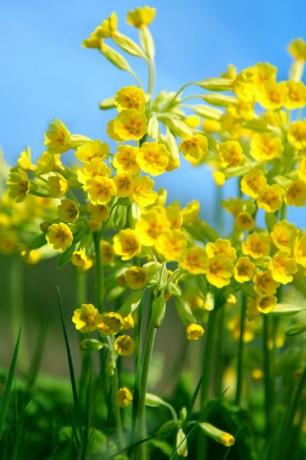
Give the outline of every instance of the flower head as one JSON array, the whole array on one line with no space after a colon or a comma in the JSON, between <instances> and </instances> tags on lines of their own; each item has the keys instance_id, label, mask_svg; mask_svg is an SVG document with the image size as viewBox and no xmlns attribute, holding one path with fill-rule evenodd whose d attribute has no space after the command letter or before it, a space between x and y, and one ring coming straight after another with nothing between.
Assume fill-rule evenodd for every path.
<instances>
[{"instance_id":1,"label":"flower head","mask_svg":"<svg viewBox=\"0 0 306 460\"><path fill-rule=\"evenodd\" d=\"M251 148L250 153L255 160L260 161L269 161L275 158L280 156L283 150L282 140L278 137L267 133L258 133L253 136L251 143Z\"/></svg>"},{"instance_id":2,"label":"flower head","mask_svg":"<svg viewBox=\"0 0 306 460\"><path fill-rule=\"evenodd\" d=\"M118 355L127 357L134 353L135 347L135 342L132 337L131 337L127 335L122 335L118 337L117 337L115 341L114 346L115 350Z\"/></svg>"},{"instance_id":3,"label":"flower head","mask_svg":"<svg viewBox=\"0 0 306 460\"><path fill-rule=\"evenodd\" d=\"M141 169L141 170L154 176L159 175L165 172L167 168L170 158L170 154L164 145L159 143L153 142L146 142L142 144L142 145L137 154L137 161Z\"/></svg>"},{"instance_id":4,"label":"flower head","mask_svg":"<svg viewBox=\"0 0 306 460\"><path fill-rule=\"evenodd\" d=\"M135 109L139 111L144 110L146 101L144 92L142 89L135 86L128 86L122 88L116 93L115 98L115 102L119 110L126 109Z\"/></svg>"},{"instance_id":5,"label":"flower head","mask_svg":"<svg viewBox=\"0 0 306 460\"><path fill-rule=\"evenodd\" d=\"M122 260L128 260L134 257L139 254L141 250L141 246L139 238L135 230L131 229L125 229L120 231L117 235L115 235L113 240L114 242L114 248L115 254L121 256Z\"/></svg>"},{"instance_id":6,"label":"flower head","mask_svg":"<svg viewBox=\"0 0 306 460\"><path fill-rule=\"evenodd\" d=\"M79 308L75 309L73 314L72 321L75 325L76 329L83 333L92 332L97 329L97 323L99 315L99 311L95 308L93 304L82 304Z\"/></svg>"},{"instance_id":7,"label":"flower head","mask_svg":"<svg viewBox=\"0 0 306 460\"><path fill-rule=\"evenodd\" d=\"M156 14L156 9L152 7L146 6L142 7L139 7L135 9L128 12L127 17L127 22L137 28L141 28L146 26L148 25L153 21Z\"/></svg>"},{"instance_id":8,"label":"flower head","mask_svg":"<svg viewBox=\"0 0 306 460\"><path fill-rule=\"evenodd\" d=\"M122 387L118 389L116 393L116 398L118 406L122 408L128 407L132 402L133 400L133 395L129 388L125 387Z\"/></svg>"},{"instance_id":9,"label":"flower head","mask_svg":"<svg viewBox=\"0 0 306 460\"><path fill-rule=\"evenodd\" d=\"M198 340L203 336L204 332L204 330L202 326L198 324L194 323L192 323L188 325L186 329L186 334L187 340L194 341Z\"/></svg>"},{"instance_id":10,"label":"flower head","mask_svg":"<svg viewBox=\"0 0 306 460\"><path fill-rule=\"evenodd\" d=\"M195 275L206 273L208 266L208 260L205 249L200 247L195 246L185 250L181 259L180 264L182 268Z\"/></svg>"},{"instance_id":11,"label":"flower head","mask_svg":"<svg viewBox=\"0 0 306 460\"><path fill-rule=\"evenodd\" d=\"M187 161L194 165L198 164L207 156L208 152L208 142L206 137L200 134L193 134L193 135L183 140L180 145L180 149Z\"/></svg>"},{"instance_id":12,"label":"flower head","mask_svg":"<svg viewBox=\"0 0 306 460\"><path fill-rule=\"evenodd\" d=\"M113 120L112 129L115 134L122 140L139 140L146 134L147 130L147 119L144 113L139 111L135 109L124 109L118 114L117 118Z\"/></svg>"},{"instance_id":13,"label":"flower head","mask_svg":"<svg viewBox=\"0 0 306 460\"><path fill-rule=\"evenodd\" d=\"M46 236L48 243L52 245L55 250L64 251L71 246L73 239L73 235L69 227L64 223L54 223L48 227L48 230Z\"/></svg>"}]
</instances>

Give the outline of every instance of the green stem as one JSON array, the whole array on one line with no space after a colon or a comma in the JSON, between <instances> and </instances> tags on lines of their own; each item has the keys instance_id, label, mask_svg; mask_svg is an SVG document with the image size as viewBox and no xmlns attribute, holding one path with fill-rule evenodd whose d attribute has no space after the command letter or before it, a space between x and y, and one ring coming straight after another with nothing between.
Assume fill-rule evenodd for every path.
<instances>
[{"instance_id":1,"label":"green stem","mask_svg":"<svg viewBox=\"0 0 306 460\"><path fill-rule=\"evenodd\" d=\"M116 366L115 371L114 369L114 374L111 379L111 388L114 411L115 420L116 428L118 436L119 445L121 448L125 445L125 441L122 424L122 420L120 411L120 407L118 406L117 399L117 391L119 387L118 371Z\"/></svg>"},{"instance_id":2,"label":"green stem","mask_svg":"<svg viewBox=\"0 0 306 460\"><path fill-rule=\"evenodd\" d=\"M216 369L215 379L216 393L217 396L221 395L222 391L223 376L224 354L223 352L224 348L223 346L224 342L224 337L225 329L224 331L225 323L225 307L221 307L218 315L217 336L215 358L216 362L220 362Z\"/></svg>"},{"instance_id":3,"label":"green stem","mask_svg":"<svg viewBox=\"0 0 306 460\"><path fill-rule=\"evenodd\" d=\"M146 411L145 400L147 388L148 378L150 365L153 352L154 345L156 334L157 329L153 325L152 319L150 318L146 339L144 351L142 373L140 383L139 399L138 422L139 429L138 430L139 438L142 439L146 437L146 417L145 419ZM138 449L138 460L147 460L148 456L147 443L142 443Z\"/></svg>"},{"instance_id":4,"label":"green stem","mask_svg":"<svg viewBox=\"0 0 306 460\"><path fill-rule=\"evenodd\" d=\"M151 96L153 94L155 85L156 78L156 74L155 63L153 59L148 59L148 92Z\"/></svg>"},{"instance_id":5,"label":"green stem","mask_svg":"<svg viewBox=\"0 0 306 460\"><path fill-rule=\"evenodd\" d=\"M96 232L93 233L94 246L95 248L96 262L95 266L96 270L96 299L97 307L100 311L103 309L104 297L104 276L100 247L100 243L101 237L100 233Z\"/></svg>"},{"instance_id":6,"label":"green stem","mask_svg":"<svg viewBox=\"0 0 306 460\"><path fill-rule=\"evenodd\" d=\"M237 382L236 389L235 404L240 407L242 392L243 375L244 355L244 336L247 310L246 309L246 300L244 295L242 295L241 304L240 328L240 332L238 349L237 366Z\"/></svg>"},{"instance_id":7,"label":"green stem","mask_svg":"<svg viewBox=\"0 0 306 460\"><path fill-rule=\"evenodd\" d=\"M76 269L75 273L76 279L76 303L78 306L86 302L87 296L87 277L86 272L83 272L77 269Z\"/></svg>"},{"instance_id":8,"label":"green stem","mask_svg":"<svg viewBox=\"0 0 306 460\"><path fill-rule=\"evenodd\" d=\"M271 433L272 419L272 415L271 411L273 406L272 396L271 365L269 345L269 318L267 315L263 315L263 342L264 374L264 382L265 404L265 411L266 433L266 437Z\"/></svg>"}]
</instances>

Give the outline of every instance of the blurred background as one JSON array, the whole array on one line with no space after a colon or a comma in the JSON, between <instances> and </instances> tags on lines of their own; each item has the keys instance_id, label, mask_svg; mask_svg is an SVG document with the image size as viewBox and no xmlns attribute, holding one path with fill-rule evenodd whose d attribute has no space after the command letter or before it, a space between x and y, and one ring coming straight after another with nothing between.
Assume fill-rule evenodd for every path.
<instances>
[{"instance_id":1,"label":"blurred background","mask_svg":"<svg viewBox=\"0 0 306 460\"><path fill-rule=\"evenodd\" d=\"M136 38L136 31L126 24L125 15L128 10L146 4L137 0L54 0L47 2L40 0L0 0L0 67L1 71L0 98L0 145L8 162L13 164L23 147L30 145L35 159L43 151L43 133L50 121L57 116L63 120L73 132L104 140L106 121L110 115L98 110L99 101L112 95L122 86L134 83L130 76L111 66L98 52L82 48L81 43L99 23L113 11L118 13L120 30ZM157 16L151 28L156 42L157 80L156 90L176 90L186 81L218 76L230 62L240 69L258 62L268 61L279 67L279 79L286 79L291 60L286 48L290 40L305 34L304 1L257 0L251 4L240 0L168 0L152 0L147 3L157 8ZM41 324L49 325L50 330L42 369L59 374L66 372L61 332L56 310L55 285L61 282L68 323L75 301L73 297L74 275L70 267L58 273L52 260L33 267L28 267L21 288L22 298L26 300L28 340L33 348ZM204 217L211 221L213 217L213 186L210 174L204 167L193 168L183 160L180 170L166 174L157 181L158 186L166 187L169 192L169 200L178 199L183 203L196 198L201 201ZM8 299L8 261L3 257L0 261L0 294L1 315L0 328L1 339L0 354L1 364L7 360L10 334L6 315ZM289 211L289 219L301 226L306 221L305 210L296 209ZM179 321L170 313L168 320L169 329L180 331ZM131 58L132 67L145 79L146 68ZM167 340L167 327L161 333ZM233 185L228 184L228 193Z\"/></svg>"}]
</instances>

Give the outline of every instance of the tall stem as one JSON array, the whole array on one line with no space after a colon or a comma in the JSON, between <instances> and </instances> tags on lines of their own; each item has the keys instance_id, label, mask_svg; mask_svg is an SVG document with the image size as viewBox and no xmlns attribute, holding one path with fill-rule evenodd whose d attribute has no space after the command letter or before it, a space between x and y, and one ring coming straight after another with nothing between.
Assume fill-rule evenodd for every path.
<instances>
[{"instance_id":1,"label":"tall stem","mask_svg":"<svg viewBox=\"0 0 306 460\"><path fill-rule=\"evenodd\" d=\"M241 305L240 328L240 333L238 349L237 366L237 379L236 390L235 403L239 406L241 402L242 390L243 376L244 354L244 337L246 317L246 299L242 294Z\"/></svg>"},{"instance_id":2,"label":"tall stem","mask_svg":"<svg viewBox=\"0 0 306 460\"><path fill-rule=\"evenodd\" d=\"M267 315L263 315L263 342L264 374L264 382L265 404L265 410L266 430L266 434L268 437L271 432L272 416L271 412L273 405L272 397L271 366L270 354L269 345L269 319Z\"/></svg>"},{"instance_id":3,"label":"tall stem","mask_svg":"<svg viewBox=\"0 0 306 460\"><path fill-rule=\"evenodd\" d=\"M96 301L98 309L101 311L103 307L104 299L104 275L101 256L100 246L101 234L98 232L94 232L93 235L94 244L95 250L96 262L95 266L96 270Z\"/></svg>"}]
</instances>

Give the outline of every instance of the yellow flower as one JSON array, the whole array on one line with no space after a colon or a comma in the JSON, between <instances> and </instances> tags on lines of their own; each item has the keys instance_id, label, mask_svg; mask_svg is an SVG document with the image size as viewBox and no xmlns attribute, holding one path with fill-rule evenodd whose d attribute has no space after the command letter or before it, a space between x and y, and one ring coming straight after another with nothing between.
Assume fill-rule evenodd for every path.
<instances>
[{"instance_id":1,"label":"yellow flower","mask_svg":"<svg viewBox=\"0 0 306 460\"><path fill-rule=\"evenodd\" d=\"M299 81L300 82L292 81L288 81L287 83L287 87L288 95L287 100L285 106L287 109L292 110L302 108L306 105L306 87L303 82Z\"/></svg>"},{"instance_id":2,"label":"yellow flower","mask_svg":"<svg viewBox=\"0 0 306 460\"><path fill-rule=\"evenodd\" d=\"M111 179L106 177L96 176L87 182L86 186L84 188L88 194L88 198L91 203L95 205L100 204L105 204L109 202L116 194L117 190L115 182Z\"/></svg>"},{"instance_id":3,"label":"yellow flower","mask_svg":"<svg viewBox=\"0 0 306 460\"><path fill-rule=\"evenodd\" d=\"M212 258L217 256L222 255L226 256L230 261L234 261L236 258L236 249L232 246L230 241L229 240L221 239L221 238L216 240L216 241L212 243L212 242L207 243L206 248L206 253L209 258Z\"/></svg>"},{"instance_id":4,"label":"yellow flower","mask_svg":"<svg viewBox=\"0 0 306 460\"><path fill-rule=\"evenodd\" d=\"M194 128L198 127L200 124L200 118L196 115L189 115L184 118L184 121L189 127Z\"/></svg>"},{"instance_id":5,"label":"yellow flower","mask_svg":"<svg viewBox=\"0 0 306 460\"><path fill-rule=\"evenodd\" d=\"M276 223L273 228L270 234L272 240L275 246L280 249L292 249L295 239L297 235L297 229L295 225L288 223L285 219Z\"/></svg>"},{"instance_id":6,"label":"yellow flower","mask_svg":"<svg viewBox=\"0 0 306 460\"><path fill-rule=\"evenodd\" d=\"M101 315L100 314L98 320L97 327L99 331L106 335L110 335L115 334L121 331L123 327L123 319L121 315L119 313L115 312L108 312Z\"/></svg>"},{"instance_id":7,"label":"yellow flower","mask_svg":"<svg viewBox=\"0 0 306 460\"><path fill-rule=\"evenodd\" d=\"M200 208L200 204L198 200L194 200L190 202L182 209L183 222L186 224L190 224L194 223L198 220Z\"/></svg>"},{"instance_id":8,"label":"yellow flower","mask_svg":"<svg viewBox=\"0 0 306 460\"><path fill-rule=\"evenodd\" d=\"M28 176L26 172L19 168L12 168L9 175L7 182L10 197L15 199L17 203L23 201L30 190L30 184Z\"/></svg>"},{"instance_id":9,"label":"yellow flower","mask_svg":"<svg viewBox=\"0 0 306 460\"><path fill-rule=\"evenodd\" d=\"M287 284L293 281L293 275L297 270L297 264L294 258L289 254L291 253L285 250L281 250L274 255L271 260L269 264L269 268L272 276L274 280L282 284Z\"/></svg>"},{"instance_id":10,"label":"yellow flower","mask_svg":"<svg viewBox=\"0 0 306 460\"><path fill-rule=\"evenodd\" d=\"M275 296L271 295L266 295L268 296L258 296L256 299L256 306L259 311L266 314L272 311L273 311L276 306L277 302L277 298Z\"/></svg>"},{"instance_id":11,"label":"yellow flower","mask_svg":"<svg viewBox=\"0 0 306 460\"><path fill-rule=\"evenodd\" d=\"M272 186L268 185L264 188L260 194L257 199L257 204L259 208L264 209L264 211L268 213L270 212L274 212L280 209L282 205L283 201L283 197L284 191L279 185L273 184Z\"/></svg>"},{"instance_id":12,"label":"yellow flower","mask_svg":"<svg viewBox=\"0 0 306 460\"><path fill-rule=\"evenodd\" d=\"M92 141L86 142L77 147L75 155L77 159L83 162L87 162L92 160L94 157L104 158L108 155L109 151L109 147L107 143L99 141L100 140L96 140Z\"/></svg>"},{"instance_id":13,"label":"yellow flower","mask_svg":"<svg viewBox=\"0 0 306 460\"><path fill-rule=\"evenodd\" d=\"M122 387L117 390L116 395L117 405L122 408L128 407L132 402L133 400L133 395L129 388L126 387Z\"/></svg>"},{"instance_id":14,"label":"yellow flower","mask_svg":"<svg viewBox=\"0 0 306 460\"><path fill-rule=\"evenodd\" d=\"M164 258L168 261L179 261L187 245L187 239L185 234L182 230L178 230L168 230L163 233L159 237L156 242L156 248L159 253L163 255Z\"/></svg>"},{"instance_id":15,"label":"yellow flower","mask_svg":"<svg viewBox=\"0 0 306 460\"><path fill-rule=\"evenodd\" d=\"M296 260L302 267L306 267L306 233L304 233L296 239L294 246L294 255L296 259Z\"/></svg>"},{"instance_id":16,"label":"yellow flower","mask_svg":"<svg viewBox=\"0 0 306 460\"><path fill-rule=\"evenodd\" d=\"M266 187L267 183L267 180L262 170L258 169L254 169L242 177L241 182L241 190L244 194L252 197L252 198L256 199L262 190L262 189Z\"/></svg>"},{"instance_id":17,"label":"yellow flower","mask_svg":"<svg viewBox=\"0 0 306 460\"><path fill-rule=\"evenodd\" d=\"M234 140L232 142L231 140L217 145L217 151L218 157L221 167L225 168L230 167L234 167L239 165L244 162L244 157L242 148L239 142Z\"/></svg>"},{"instance_id":18,"label":"yellow flower","mask_svg":"<svg viewBox=\"0 0 306 460\"><path fill-rule=\"evenodd\" d=\"M114 346L115 350L118 355L127 357L134 353L135 347L135 341L130 336L126 335L122 335L118 337L117 337L115 341Z\"/></svg>"},{"instance_id":19,"label":"yellow flower","mask_svg":"<svg viewBox=\"0 0 306 460\"><path fill-rule=\"evenodd\" d=\"M239 257L234 268L234 277L237 282L242 283L252 280L254 276L256 269L255 264L251 261L249 257Z\"/></svg>"},{"instance_id":20,"label":"yellow flower","mask_svg":"<svg viewBox=\"0 0 306 460\"><path fill-rule=\"evenodd\" d=\"M75 325L76 329L83 333L92 332L97 329L97 323L99 315L99 311L91 304L82 304L79 308L75 309L73 314L72 321Z\"/></svg>"},{"instance_id":21,"label":"yellow flower","mask_svg":"<svg viewBox=\"0 0 306 460\"><path fill-rule=\"evenodd\" d=\"M279 287L279 283L274 280L270 271L260 271L258 272L257 272L254 278L254 288L257 294L261 295L262 296L269 295L269 296L275 294L278 287Z\"/></svg>"},{"instance_id":22,"label":"yellow flower","mask_svg":"<svg viewBox=\"0 0 306 460\"><path fill-rule=\"evenodd\" d=\"M148 279L146 271L144 268L136 266L132 266L125 271L124 275L126 284L132 289L143 289L147 283Z\"/></svg>"},{"instance_id":23,"label":"yellow flower","mask_svg":"<svg viewBox=\"0 0 306 460\"><path fill-rule=\"evenodd\" d=\"M17 166L25 171L33 171L37 168L35 167L37 166L33 165L31 157L31 151L30 147L27 147L26 149L21 152L18 159L17 160Z\"/></svg>"},{"instance_id":24,"label":"yellow flower","mask_svg":"<svg viewBox=\"0 0 306 460\"><path fill-rule=\"evenodd\" d=\"M150 174L154 176L159 175L165 172L167 168L170 158L170 154L164 145L159 143L153 142L146 142L142 144L142 145L137 154L137 161L141 169L145 172Z\"/></svg>"},{"instance_id":25,"label":"yellow flower","mask_svg":"<svg viewBox=\"0 0 306 460\"><path fill-rule=\"evenodd\" d=\"M218 187L222 187L224 184L226 180L226 175L221 171L213 171L212 175L213 177L213 179Z\"/></svg>"},{"instance_id":26,"label":"yellow flower","mask_svg":"<svg viewBox=\"0 0 306 460\"><path fill-rule=\"evenodd\" d=\"M287 86L285 82L269 82L258 92L257 97L258 102L266 109L271 110L275 110L280 108L286 104L287 98Z\"/></svg>"},{"instance_id":27,"label":"yellow flower","mask_svg":"<svg viewBox=\"0 0 306 460\"><path fill-rule=\"evenodd\" d=\"M52 245L55 250L64 251L71 246L73 239L73 235L69 227L64 223L54 223L48 227L48 230L46 236L48 243Z\"/></svg>"},{"instance_id":28,"label":"yellow flower","mask_svg":"<svg viewBox=\"0 0 306 460\"><path fill-rule=\"evenodd\" d=\"M268 234L263 232L255 232L249 235L248 235L246 239L242 243L242 247L243 253L255 259L258 259L262 257L268 256L270 252L270 239Z\"/></svg>"},{"instance_id":29,"label":"yellow flower","mask_svg":"<svg viewBox=\"0 0 306 460\"><path fill-rule=\"evenodd\" d=\"M125 109L118 114L117 118L113 120L112 128L115 134L122 140L140 140L147 132L147 119L144 113L138 111L134 109Z\"/></svg>"},{"instance_id":30,"label":"yellow flower","mask_svg":"<svg viewBox=\"0 0 306 460\"><path fill-rule=\"evenodd\" d=\"M67 180L61 175L60 174L56 174L48 177L47 188L48 186L48 192L50 196L54 198L58 198L62 196L67 192L69 188L69 184Z\"/></svg>"},{"instance_id":31,"label":"yellow flower","mask_svg":"<svg viewBox=\"0 0 306 460\"><path fill-rule=\"evenodd\" d=\"M300 159L298 167L298 175L302 180L306 181L306 155L305 155Z\"/></svg>"},{"instance_id":32,"label":"yellow flower","mask_svg":"<svg viewBox=\"0 0 306 460\"><path fill-rule=\"evenodd\" d=\"M236 216L235 220L235 224L238 229L242 231L248 231L252 230L255 226L255 222L249 212L241 212Z\"/></svg>"},{"instance_id":33,"label":"yellow flower","mask_svg":"<svg viewBox=\"0 0 306 460\"><path fill-rule=\"evenodd\" d=\"M142 215L141 219L137 222L135 228L138 235L140 239L142 244L146 246L154 246L158 237L165 231L170 229L169 223L166 217L164 212L161 212L156 209L152 209Z\"/></svg>"},{"instance_id":34,"label":"yellow flower","mask_svg":"<svg viewBox=\"0 0 306 460\"><path fill-rule=\"evenodd\" d=\"M50 153L55 154L59 154L65 152L71 148L71 135L66 125L61 121L61 120L57 119L49 124L47 131L44 138L44 144L47 148Z\"/></svg>"},{"instance_id":35,"label":"yellow flower","mask_svg":"<svg viewBox=\"0 0 306 460\"><path fill-rule=\"evenodd\" d=\"M306 42L301 38L297 38L290 43L288 49L293 58L299 61L306 61Z\"/></svg>"},{"instance_id":36,"label":"yellow flower","mask_svg":"<svg viewBox=\"0 0 306 460\"><path fill-rule=\"evenodd\" d=\"M116 93L115 98L115 102L119 110L126 109L135 109L139 111L144 110L146 101L145 100L145 94L142 89L135 86L127 86L122 88Z\"/></svg>"},{"instance_id":37,"label":"yellow flower","mask_svg":"<svg viewBox=\"0 0 306 460\"><path fill-rule=\"evenodd\" d=\"M65 222L70 222L68 223L74 222L78 219L79 215L79 209L77 204L76 201L69 199L64 199L60 204L57 209L58 216Z\"/></svg>"},{"instance_id":38,"label":"yellow flower","mask_svg":"<svg viewBox=\"0 0 306 460\"><path fill-rule=\"evenodd\" d=\"M288 205L300 206L301 207L305 205L306 199L306 182L300 179L295 179L290 185L286 192L285 196L285 200Z\"/></svg>"},{"instance_id":39,"label":"yellow flower","mask_svg":"<svg viewBox=\"0 0 306 460\"><path fill-rule=\"evenodd\" d=\"M289 127L288 138L289 141L296 149L301 150L306 149L306 120L300 120L291 124L290 129Z\"/></svg>"},{"instance_id":40,"label":"yellow flower","mask_svg":"<svg viewBox=\"0 0 306 460\"><path fill-rule=\"evenodd\" d=\"M194 275L206 273L208 266L208 259L205 251L203 248L195 246L191 248L186 249L184 253L180 262L181 267Z\"/></svg>"},{"instance_id":41,"label":"yellow flower","mask_svg":"<svg viewBox=\"0 0 306 460\"><path fill-rule=\"evenodd\" d=\"M114 251L113 247L111 244L104 240L103 239L100 243L101 259L103 264L105 265L109 265L113 263L115 254Z\"/></svg>"},{"instance_id":42,"label":"yellow flower","mask_svg":"<svg viewBox=\"0 0 306 460\"><path fill-rule=\"evenodd\" d=\"M87 256L85 248L81 248L81 249L74 251L71 257L71 261L73 265L82 271L85 271L91 268L93 264L92 260Z\"/></svg>"},{"instance_id":43,"label":"yellow flower","mask_svg":"<svg viewBox=\"0 0 306 460\"><path fill-rule=\"evenodd\" d=\"M37 264L41 259L42 255L40 251L35 249L31 250L26 250L21 252L21 254L23 258L27 264L32 265Z\"/></svg>"},{"instance_id":44,"label":"yellow flower","mask_svg":"<svg viewBox=\"0 0 306 460\"><path fill-rule=\"evenodd\" d=\"M139 150L137 147L133 147L129 145L120 145L114 157L113 161L113 165L119 173L124 172L133 175L138 174L140 168L137 162L137 155Z\"/></svg>"},{"instance_id":45,"label":"yellow flower","mask_svg":"<svg viewBox=\"0 0 306 460\"><path fill-rule=\"evenodd\" d=\"M141 251L141 246L139 238L135 230L131 229L126 229L119 231L119 233L113 237L115 255L116 254L121 256L122 260L128 260L138 255Z\"/></svg>"},{"instance_id":46,"label":"yellow flower","mask_svg":"<svg viewBox=\"0 0 306 460\"><path fill-rule=\"evenodd\" d=\"M142 7L139 7L135 9L128 12L127 17L127 22L137 28L140 28L148 25L153 21L156 14L156 9L152 7L146 6Z\"/></svg>"},{"instance_id":47,"label":"yellow flower","mask_svg":"<svg viewBox=\"0 0 306 460\"><path fill-rule=\"evenodd\" d=\"M106 177L110 176L111 172L111 170L101 158L97 157L96 157L92 159L92 160L85 163L81 169L80 167L77 171L77 177L78 181L82 184L86 184L90 179L100 176L102 177Z\"/></svg>"},{"instance_id":48,"label":"yellow flower","mask_svg":"<svg viewBox=\"0 0 306 460\"><path fill-rule=\"evenodd\" d=\"M83 41L83 46L89 48L95 48L100 49L100 43L102 38L110 38L114 36L116 32L118 23L117 15L114 11L109 17L102 21L102 22L95 30L95 31L90 34L90 36Z\"/></svg>"},{"instance_id":49,"label":"yellow flower","mask_svg":"<svg viewBox=\"0 0 306 460\"><path fill-rule=\"evenodd\" d=\"M123 329L129 329L134 328L135 324L135 321L132 313L130 313L130 314L124 317L123 318Z\"/></svg>"},{"instance_id":50,"label":"yellow flower","mask_svg":"<svg viewBox=\"0 0 306 460\"><path fill-rule=\"evenodd\" d=\"M172 229L177 228L181 228L183 221L183 216L182 211L178 202L175 201L171 203L171 205L166 208L166 215L170 225Z\"/></svg>"},{"instance_id":51,"label":"yellow flower","mask_svg":"<svg viewBox=\"0 0 306 460\"><path fill-rule=\"evenodd\" d=\"M42 153L42 155L38 158L37 163L36 172L38 175L43 174L50 173L48 172L59 170L62 168L62 163L59 154L51 154L50 152L46 151Z\"/></svg>"},{"instance_id":52,"label":"yellow flower","mask_svg":"<svg viewBox=\"0 0 306 460\"><path fill-rule=\"evenodd\" d=\"M121 173L114 177L114 181L116 185L117 191L117 196L120 197L127 197L131 196L133 189L133 180L131 176L129 174Z\"/></svg>"},{"instance_id":53,"label":"yellow flower","mask_svg":"<svg viewBox=\"0 0 306 460\"><path fill-rule=\"evenodd\" d=\"M148 206L152 204L156 201L157 197L157 193L152 190L154 186L154 181L147 176L140 176L135 178L133 182L132 200L136 203L142 208Z\"/></svg>"},{"instance_id":54,"label":"yellow flower","mask_svg":"<svg viewBox=\"0 0 306 460\"><path fill-rule=\"evenodd\" d=\"M258 161L269 161L275 158L280 156L283 150L282 140L278 137L267 133L258 133L252 136L250 153L252 157Z\"/></svg>"},{"instance_id":55,"label":"yellow flower","mask_svg":"<svg viewBox=\"0 0 306 460\"><path fill-rule=\"evenodd\" d=\"M194 134L187 138L181 143L179 148L186 159L188 161L192 164L195 165L199 164L208 154L208 142L206 137L200 134Z\"/></svg>"},{"instance_id":56,"label":"yellow flower","mask_svg":"<svg viewBox=\"0 0 306 460\"><path fill-rule=\"evenodd\" d=\"M187 340L193 341L197 341L198 340L202 337L205 331L201 325L194 323L192 323L188 325L186 329L186 334Z\"/></svg>"},{"instance_id":57,"label":"yellow flower","mask_svg":"<svg viewBox=\"0 0 306 460\"><path fill-rule=\"evenodd\" d=\"M88 205L89 217L88 224L91 230L99 230L101 227L103 222L108 218L109 214L107 207L103 205L94 205L90 203Z\"/></svg>"},{"instance_id":58,"label":"yellow flower","mask_svg":"<svg viewBox=\"0 0 306 460\"><path fill-rule=\"evenodd\" d=\"M210 284L218 288L221 288L230 284L231 279L233 272L233 264L231 260L226 256L220 253L219 255L209 258L208 270L206 274L207 279Z\"/></svg>"}]
</instances>

